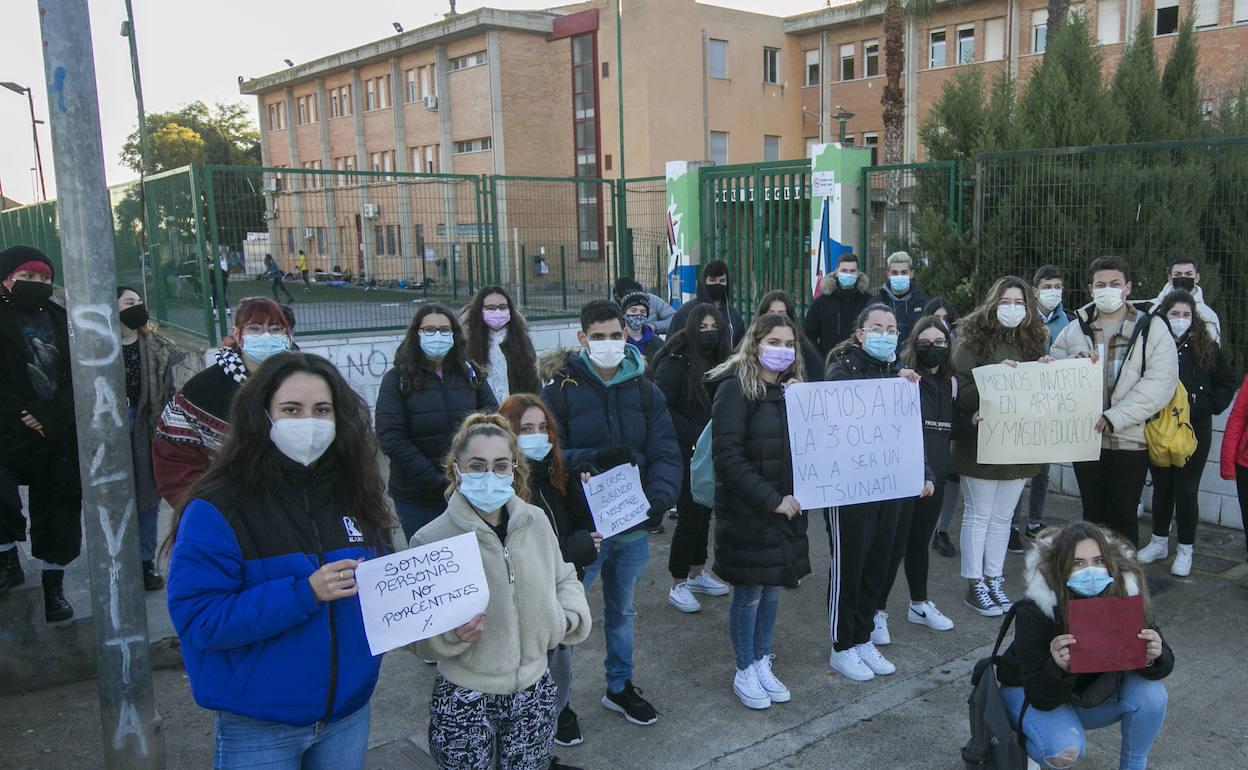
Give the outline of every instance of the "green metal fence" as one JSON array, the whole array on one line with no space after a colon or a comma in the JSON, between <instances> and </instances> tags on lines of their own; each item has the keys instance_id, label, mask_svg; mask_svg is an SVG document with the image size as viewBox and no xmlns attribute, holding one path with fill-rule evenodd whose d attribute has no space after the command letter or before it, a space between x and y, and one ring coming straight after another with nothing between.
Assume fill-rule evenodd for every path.
<instances>
[{"instance_id":1,"label":"green metal fence","mask_svg":"<svg viewBox=\"0 0 1248 770\"><path fill-rule=\"evenodd\" d=\"M952 161L865 167L862 172L861 195L862 257L872 286L878 286L885 280L887 255L902 249L923 262L937 255L927 254L922 233L923 218L933 214L955 223L960 221L961 201L956 164Z\"/></svg>"},{"instance_id":2,"label":"green metal fence","mask_svg":"<svg viewBox=\"0 0 1248 770\"><path fill-rule=\"evenodd\" d=\"M1233 138L985 154L978 155L975 212L978 258L973 280L979 297L998 276L1014 273L1028 279L1040 265L1054 263L1066 270L1067 304L1073 308L1087 301L1085 270L1094 258L1111 253L1125 257L1134 271L1133 298L1154 298L1167 280L1170 259L1189 256L1198 262L1205 300L1221 317L1223 342L1239 368L1248 365L1248 201L1248 137Z\"/></svg>"}]
</instances>

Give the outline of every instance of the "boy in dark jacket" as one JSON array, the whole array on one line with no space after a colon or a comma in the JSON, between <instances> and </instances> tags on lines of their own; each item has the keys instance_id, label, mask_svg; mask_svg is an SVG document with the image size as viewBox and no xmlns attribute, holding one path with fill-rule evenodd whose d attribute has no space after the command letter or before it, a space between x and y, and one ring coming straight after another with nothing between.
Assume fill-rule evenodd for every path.
<instances>
[{"instance_id":1,"label":"boy in dark jacket","mask_svg":"<svg viewBox=\"0 0 1248 770\"><path fill-rule=\"evenodd\" d=\"M836 272L825 277L820 287L820 296L813 301L804 320L803 329L805 336L816 345L821 356L825 358L832 348L852 334L858 316L871 300L871 296L867 291L867 278L859 269L859 258L854 253L844 253L838 259Z\"/></svg>"},{"instance_id":2,"label":"boy in dark jacket","mask_svg":"<svg viewBox=\"0 0 1248 770\"><path fill-rule=\"evenodd\" d=\"M913 260L907 252L899 251L890 255L887 260L888 275L886 284L881 288L874 301L887 306L893 311L897 319L897 326L901 339L908 339L912 326L922 315L923 308L931 297L915 285L913 275Z\"/></svg>"},{"instance_id":3,"label":"boy in dark jacket","mask_svg":"<svg viewBox=\"0 0 1248 770\"><path fill-rule=\"evenodd\" d=\"M730 303L731 294L727 264L721 260L713 260L704 265L697 285L696 300L683 304L671 321L670 329L683 329L689 312L693 305L704 302L714 305L727 320L731 348L735 349L743 336L746 326L741 315Z\"/></svg>"},{"instance_id":4,"label":"boy in dark jacket","mask_svg":"<svg viewBox=\"0 0 1248 770\"><path fill-rule=\"evenodd\" d=\"M639 291L626 294L620 301L620 306L624 313L627 329L627 343L638 348L647 364L649 364L653 356L663 345L663 341L647 321L649 310L647 294Z\"/></svg>"},{"instance_id":5,"label":"boy in dark jacket","mask_svg":"<svg viewBox=\"0 0 1248 770\"><path fill-rule=\"evenodd\" d=\"M625 321L617 305L604 299L588 303L581 311L580 350L569 354L541 395L557 417L559 443L567 467L574 473L597 473L622 464L634 463L639 467L646 496L650 504L649 526L656 526L678 497L682 476L680 451L663 395L653 383L643 377L644 365L639 349L626 343ZM657 722L657 712L632 686L633 593L648 561L647 523L603 540L597 560L587 568L584 579L587 589L601 572L605 603L604 624L607 652L606 665L607 691L602 700L603 707L622 713L632 724L647 725Z\"/></svg>"},{"instance_id":6,"label":"boy in dark jacket","mask_svg":"<svg viewBox=\"0 0 1248 770\"><path fill-rule=\"evenodd\" d=\"M63 595L64 568L79 555L81 538L81 498L66 310L52 301L53 264L40 250L20 244L0 252L0 595L26 581L15 544L26 539L26 524L19 495L20 484L29 487L32 555L43 563L41 580L48 623L71 619L74 611Z\"/></svg>"}]
</instances>

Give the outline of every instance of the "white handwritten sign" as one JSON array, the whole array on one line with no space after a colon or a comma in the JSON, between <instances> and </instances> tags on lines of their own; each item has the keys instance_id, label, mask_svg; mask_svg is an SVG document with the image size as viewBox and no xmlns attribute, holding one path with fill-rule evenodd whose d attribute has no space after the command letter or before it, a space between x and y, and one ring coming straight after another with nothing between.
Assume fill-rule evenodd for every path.
<instances>
[{"instance_id":1,"label":"white handwritten sign","mask_svg":"<svg viewBox=\"0 0 1248 770\"><path fill-rule=\"evenodd\" d=\"M794 384L787 387L785 392L795 495L803 510L918 496L924 485L922 425L918 385L900 378Z\"/></svg>"},{"instance_id":2,"label":"white handwritten sign","mask_svg":"<svg viewBox=\"0 0 1248 770\"><path fill-rule=\"evenodd\" d=\"M610 537L646 521L650 506L643 490L638 466L631 464L618 466L598 475L592 476L583 485L587 501L598 532L605 538Z\"/></svg>"},{"instance_id":3,"label":"white handwritten sign","mask_svg":"<svg viewBox=\"0 0 1248 770\"><path fill-rule=\"evenodd\" d=\"M1093 428L1103 412L1103 368L1087 359L1072 359L1047 363L1030 362L1011 367L1001 364L977 367L972 371L980 397L977 460L983 464L1048 463L1097 460L1100 456L1101 436Z\"/></svg>"},{"instance_id":4,"label":"white handwritten sign","mask_svg":"<svg viewBox=\"0 0 1248 770\"><path fill-rule=\"evenodd\" d=\"M467 533L361 563L355 570L365 629L371 653L375 655L458 628L486 609L489 593L475 533Z\"/></svg>"}]
</instances>

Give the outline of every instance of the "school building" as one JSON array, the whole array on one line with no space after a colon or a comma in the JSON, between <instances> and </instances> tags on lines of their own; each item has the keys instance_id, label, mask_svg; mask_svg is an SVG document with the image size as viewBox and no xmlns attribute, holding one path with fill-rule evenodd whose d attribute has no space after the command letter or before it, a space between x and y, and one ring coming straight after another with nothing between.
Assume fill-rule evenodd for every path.
<instances>
[{"instance_id":1,"label":"school building","mask_svg":"<svg viewBox=\"0 0 1248 770\"><path fill-rule=\"evenodd\" d=\"M811 144L841 137L859 145L880 147L884 141L881 96L885 80L881 12L864 13L859 2L842 3L787 18L722 8L689 0L627 0L623 1L624 135L627 168L621 168L615 1L594 0L535 11L474 10L239 84L241 93L256 96L261 128L263 166L286 168L598 178L662 175L665 161L708 159L720 165L803 157ZM423 205L416 194L372 194L331 174L271 182L270 249L283 259L305 249L315 267L368 259L378 275L411 273L406 258L441 258L438 243L471 236L476 220L467 191L443 193L439 205ZM1046 50L1046 0L965 0L940 4L930 18L906 22L904 161L923 160L916 133L945 81L966 67L981 67L988 79L1005 70L1024 80ZM1248 0L1090 0L1070 6L1090 19L1109 74L1142 14L1152 19L1160 61L1166 59L1182 16L1195 12L1206 110L1215 110L1220 97L1240 84L1248 56ZM576 195L562 196L567 212L542 212L547 220L576 222L577 237L571 245L581 260L598 260L610 226L601 188L586 184ZM523 227L524 213L503 205L508 227Z\"/></svg>"}]
</instances>

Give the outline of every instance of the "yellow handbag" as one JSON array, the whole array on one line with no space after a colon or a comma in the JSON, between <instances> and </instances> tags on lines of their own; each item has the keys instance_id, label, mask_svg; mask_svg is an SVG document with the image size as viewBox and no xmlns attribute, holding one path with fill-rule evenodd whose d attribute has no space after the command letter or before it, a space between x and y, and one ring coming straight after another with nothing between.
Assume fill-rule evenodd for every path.
<instances>
[{"instance_id":1,"label":"yellow handbag","mask_svg":"<svg viewBox=\"0 0 1248 770\"><path fill-rule=\"evenodd\" d=\"M1182 382L1178 382L1173 396L1169 403L1147 421L1144 430L1150 461L1156 467L1184 467L1197 448L1197 440L1190 419L1190 404L1188 394Z\"/></svg>"}]
</instances>

